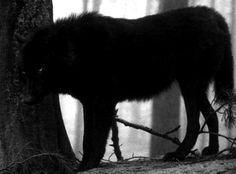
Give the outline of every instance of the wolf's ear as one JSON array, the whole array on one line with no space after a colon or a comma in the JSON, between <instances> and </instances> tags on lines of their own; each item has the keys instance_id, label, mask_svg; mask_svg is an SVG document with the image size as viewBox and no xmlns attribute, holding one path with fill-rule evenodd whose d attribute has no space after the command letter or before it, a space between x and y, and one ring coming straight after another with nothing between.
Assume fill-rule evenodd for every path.
<instances>
[{"instance_id":1,"label":"wolf's ear","mask_svg":"<svg viewBox=\"0 0 236 174\"><path fill-rule=\"evenodd\" d=\"M26 38L21 35L17 33L14 35L16 41L20 44L23 44L26 40Z\"/></svg>"}]
</instances>

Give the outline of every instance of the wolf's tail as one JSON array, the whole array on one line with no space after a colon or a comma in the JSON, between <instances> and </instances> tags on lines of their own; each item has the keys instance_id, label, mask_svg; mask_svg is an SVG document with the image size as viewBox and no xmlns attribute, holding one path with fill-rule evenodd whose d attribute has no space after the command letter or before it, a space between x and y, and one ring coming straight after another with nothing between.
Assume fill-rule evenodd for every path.
<instances>
[{"instance_id":1,"label":"wolf's tail","mask_svg":"<svg viewBox=\"0 0 236 174\"><path fill-rule=\"evenodd\" d=\"M224 41L225 47L221 64L214 78L215 86L215 94L216 102L220 104L223 104L229 101L233 94L234 86L234 65L232 49L231 38L229 28L225 20L219 13L215 12L215 13L217 17L216 19L218 24L219 29L223 34L224 32Z\"/></svg>"},{"instance_id":2,"label":"wolf's tail","mask_svg":"<svg viewBox=\"0 0 236 174\"><path fill-rule=\"evenodd\" d=\"M236 122L236 118L234 115L234 111L235 96L233 91L234 89L234 64L231 46L231 43L230 34L228 34L227 33L228 37L226 40L225 50L221 65L215 76L214 81L215 89L215 93L216 103L218 103L221 105L227 105L228 107L224 115L225 123L225 125L229 127L230 129Z\"/></svg>"},{"instance_id":3,"label":"wolf's tail","mask_svg":"<svg viewBox=\"0 0 236 174\"><path fill-rule=\"evenodd\" d=\"M233 94L234 84L234 67L232 51L231 46L230 34L229 37L226 41L224 56L220 67L216 74L214 79L215 83L215 92L216 102L220 104L222 104L228 102L230 102L229 101Z\"/></svg>"}]
</instances>

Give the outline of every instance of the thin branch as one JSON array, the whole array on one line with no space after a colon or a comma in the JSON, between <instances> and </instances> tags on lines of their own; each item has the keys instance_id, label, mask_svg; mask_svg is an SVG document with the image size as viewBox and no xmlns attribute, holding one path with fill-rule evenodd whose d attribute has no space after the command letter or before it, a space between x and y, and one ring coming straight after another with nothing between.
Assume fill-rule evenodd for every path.
<instances>
[{"instance_id":1,"label":"thin branch","mask_svg":"<svg viewBox=\"0 0 236 174\"><path fill-rule=\"evenodd\" d=\"M234 138L232 144L231 143L231 147L232 149L234 144L235 146L236 142L236 138Z\"/></svg>"},{"instance_id":2,"label":"thin branch","mask_svg":"<svg viewBox=\"0 0 236 174\"><path fill-rule=\"evenodd\" d=\"M226 103L225 103L220 106L215 110L213 111L215 112L212 112L208 115L203 124L200 130L200 132L202 132L207 123L207 121L211 116L215 116L213 115L217 113L221 111L220 110L224 107L226 107L224 106L228 104ZM211 103L213 103L212 101Z\"/></svg>"},{"instance_id":3,"label":"thin branch","mask_svg":"<svg viewBox=\"0 0 236 174\"><path fill-rule=\"evenodd\" d=\"M162 138L167 139L171 141L175 144L180 145L180 142L178 138L173 138L169 136L166 134L162 134L157 132L150 128L137 124L131 123L123 119L116 117L115 118L116 121L121 123L125 125L126 126L133 127L131 128L142 130L156 136L158 136Z\"/></svg>"},{"instance_id":4,"label":"thin branch","mask_svg":"<svg viewBox=\"0 0 236 174\"><path fill-rule=\"evenodd\" d=\"M118 161L122 161L123 159L123 158L120 148L119 142L119 138L118 134L119 134L117 123L115 119L114 119L112 123L112 138L111 138L113 142L114 152L116 156Z\"/></svg>"},{"instance_id":5,"label":"thin branch","mask_svg":"<svg viewBox=\"0 0 236 174\"><path fill-rule=\"evenodd\" d=\"M140 160L141 159L152 159L150 157L138 156L132 156L132 157L124 159L124 161L128 161L136 159Z\"/></svg>"},{"instance_id":6,"label":"thin branch","mask_svg":"<svg viewBox=\"0 0 236 174\"><path fill-rule=\"evenodd\" d=\"M171 130L166 132L165 135L168 135L179 130L181 126L179 124L177 127Z\"/></svg>"},{"instance_id":7,"label":"thin branch","mask_svg":"<svg viewBox=\"0 0 236 174\"><path fill-rule=\"evenodd\" d=\"M113 154L112 152L110 156L109 154L108 161L111 161L111 157L115 154L113 151Z\"/></svg>"},{"instance_id":8,"label":"thin branch","mask_svg":"<svg viewBox=\"0 0 236 174\"><path fill-rule=\"evenodd\" d=\"M233 138L228 137L224 135L212 132L206 131L199 131L199 134L203 134L201 133L207 134L218 135L216 136L222 137L226 139L231 143L235 143L235 139Z\"/></svg>"}]
</instances>

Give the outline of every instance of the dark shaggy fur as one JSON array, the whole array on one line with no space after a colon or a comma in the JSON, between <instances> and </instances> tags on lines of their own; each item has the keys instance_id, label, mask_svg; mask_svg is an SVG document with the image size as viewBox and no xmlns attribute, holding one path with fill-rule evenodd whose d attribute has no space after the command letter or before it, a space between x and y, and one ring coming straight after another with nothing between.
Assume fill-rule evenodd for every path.
<instances>
[{"instance_id":1,"label":"dark shaggy fur","mask_svg":"<svg viewBox=\"0 0 236 174\"><path fill-rule=\"evenodd\" d=\"M49 93L65 93L70 94L81 101L84 107L85 123L85 128L83 148L84 153L80 168L84 170L97 167L104 154L107 137L113 117L115 105L119 102L125 100L145 100L157 95L168 88L174 81L178 82L184 99L187 112L188 123L186 136L175 152L169 153L165 156L166 160L184 159L196 142L199 129L199 117L200 111L206 117L213 111L206 94L210 83L214 80L217 102L224 102L229 98L223 91L233 91L233 60L232 56L229 30L224 18L214 10L204 7L191 7L145 17L133 20L112 18L93 13L84 14L80 16L72 16L40 29L29 37L22 50L22 66L27 82L27 94L24 102L31 104L37 102ZM219 147L217 135L210 135L209 146L202 151L205 155L217 153ZM218 133L218 123L216 113L207 119L207 126L211 132Z\"/></svg>"}]
</instances>

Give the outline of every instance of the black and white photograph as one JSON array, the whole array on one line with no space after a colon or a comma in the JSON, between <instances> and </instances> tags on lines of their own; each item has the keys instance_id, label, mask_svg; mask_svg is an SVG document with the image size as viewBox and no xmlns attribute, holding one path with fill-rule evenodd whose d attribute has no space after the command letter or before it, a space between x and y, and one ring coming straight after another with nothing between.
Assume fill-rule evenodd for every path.
<instances>
[{"instance_id":1,"label":"black and white photograph","mask_svg":"<svg viewBox=\"0 0 236 174\"><path fill-rule=\"evenodd\" d=\"M235 70L236 48L236 0L231 0L0 0L0 174L139 174L236 174L236 74Z\"/></svg>"}]
</instances>

